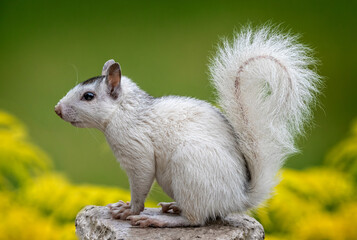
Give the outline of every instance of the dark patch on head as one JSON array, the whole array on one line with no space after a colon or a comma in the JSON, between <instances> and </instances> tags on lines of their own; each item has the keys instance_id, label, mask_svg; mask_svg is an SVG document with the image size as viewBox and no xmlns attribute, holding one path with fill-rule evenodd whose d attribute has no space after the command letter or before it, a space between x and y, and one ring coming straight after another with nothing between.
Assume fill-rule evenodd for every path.
<instances>
[{"instance_id":1,"label":"dark patch on head","mask_svg":"<svg viewBox=\"0 0 357 240\"><path fill-rule=\"evenodd\" d=\"M101 81L106 77L102 75L103 76L99 76L93 77L89 79L84 81L85 82L79 83L83 86L84 85L88 85L94 83L98 81Z\"/></svg>"}]
</instances>

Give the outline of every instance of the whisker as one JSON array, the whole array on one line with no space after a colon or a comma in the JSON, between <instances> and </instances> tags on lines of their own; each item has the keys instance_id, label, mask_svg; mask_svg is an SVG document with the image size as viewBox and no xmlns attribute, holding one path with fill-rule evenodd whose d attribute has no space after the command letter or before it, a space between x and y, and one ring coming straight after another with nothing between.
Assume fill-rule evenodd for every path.
<instances>
[{"instance_id":1,"label":"whisker","mask_svg":"<svg viewBox=\"0 0 357 240\"><path fill-rule=\"evenodd\" d=\"M96 136L94 130L90 128L88 128L88 131L90 134L95 140L98 144L101 144L101 140L100 142L99 140Z\"/></svg>"},{"instance_id":2,"label":"whisker","mask_svg":"<svg viewBox=\"0 0 357 240\"><path fill-rule=\"evenodd\" d=\"M75 85L78 85L79 81L79 76L77 67L73 64L71 64L71 65L75 71L76 73L76 81Z\"/></svg>"},{"instance_id":3,"label":"whisker","mask_svg":"<svg viewBox=\"0 0 357 240\"><path fill-rule=\"evenodd\" d=\"M102 123L97 120L90 115L86 114L82 114L82 117L86 120L90 122L94 122L95 123L99 126L101 127L103 126Z\"/></svg>"}]
</instances>

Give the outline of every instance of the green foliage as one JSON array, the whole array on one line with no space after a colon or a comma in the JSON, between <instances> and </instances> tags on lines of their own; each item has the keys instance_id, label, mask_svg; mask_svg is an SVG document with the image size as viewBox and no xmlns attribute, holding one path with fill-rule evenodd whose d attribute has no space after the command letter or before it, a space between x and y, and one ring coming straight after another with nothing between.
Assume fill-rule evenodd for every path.
<instances>
[{"instance_id":1,"label":"green foliage","mask_svg":"<svg viewBox=\"0 0 357 240\"><path fill-rule=\"evenodd\" d=\"M53 111L54 106L76 82L80 82L101 73L101 68L106 60L113 58L120 62L124 75L132 79L153 96L174 95L190 96L214 102L214 95L208 81L209 77L207 65L214 52L217 44L222 37L231 38L233 31L250 22L254 26L269 21L274 24L281 24L281 28L301 35L301 42L308 44L314 50L316 57L321 63L318 67L320 75L325 77L324 82L325 86L320 101L326 113L320 109L315 113L317 126L309 133L308 142L303 139L298 143L304 154L298 154L289 159L287 166L301 169L321 164L326 151L343 136L350 121L357 113L357 81L356 54L357 50L355 25L356 19L356 1L311 1L307 0L293 1L280 0L270 1L239 1L235 0L215 1L210 0L182 1L127 1L109 0L104 2L98 1L45 1L41 0L27 1L10 1L2 0L0 6L0 108L13 112L24 121L31 132L31 138L37 143L50 155L56 168L64 172L72 181L119 185L127 188L129 184L124 173L120 169L104 139L103 135L94 131L74 128L59 119ZM102 167L97 168L99 160Z\"/></svg>"}]
</instances>

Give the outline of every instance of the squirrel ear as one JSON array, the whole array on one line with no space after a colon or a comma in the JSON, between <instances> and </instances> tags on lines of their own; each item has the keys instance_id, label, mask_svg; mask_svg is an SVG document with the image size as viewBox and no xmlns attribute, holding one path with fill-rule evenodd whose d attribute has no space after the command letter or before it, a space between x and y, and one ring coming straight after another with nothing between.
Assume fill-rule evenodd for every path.
<instances>
[{"instance_id":1,"label":"squirrel ear","mask_svg":"<svg viewBox=\"0 0 357 240\"><path fill-rule=\"evenodd\" d=\"M112 59L108 60L104 65L102 71L102 75L105 75L103 76L107 75L107 71L110 66L116 62Z\"/></svg>"},{"instance_id":2,"label":"squirrel ear","mask_svg":"<svg viewBox=\"0 0 357 240\"><path fill-rule=\"evenodd\" d=\"M114 63L110 65L106 72L106 82L108 86L110 96L111 95L115 100L118 96L118 91L120 87L121 75L121 71L119 63L114 62ZM110 61L111 61L110 59L107 63Z\"/></svg>"}]
</instances>

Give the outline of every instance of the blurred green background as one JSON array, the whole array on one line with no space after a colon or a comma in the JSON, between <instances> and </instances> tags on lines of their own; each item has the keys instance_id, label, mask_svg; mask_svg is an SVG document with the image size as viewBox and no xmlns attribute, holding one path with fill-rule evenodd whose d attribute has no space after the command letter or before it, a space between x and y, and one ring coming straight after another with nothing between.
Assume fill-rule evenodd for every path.
<instances>
[{"instance_id":1,"label":"blurred green background","mask_svg":"<svg viewBox=\"0 0 357 240\"><path fill-rule=\"evenodd\" d=\"M352 119L357 116L356 23L356 2L351 1L169 1L14 1L0 0L0 108L13 114L24 122L33 141L49 154L54 161L56 170L65 173L74 183L94 183L128 188L128 181L99 131L90 129L77 129L57 117L54 112L54 105L77 83L100 74L104 61L113 58L121 63L123 74L134 80L141 87L153 96L172 95L182 95L195 97L214 103L215 99L209 80L207 64L214 53L221 37L232 37L233 31L248 23L259 25L269 21L275 24L282 24L280 28L301 34L301 41L314 49L315 55L320 61L318 71L324 78L324 86L323 93L320 97L321 107L316 108L314 123L304 138L299 139L300 153L289 160L286 166L301 169L321 164L327 151L347 134Z\"/></svg>"}]
</instances>

